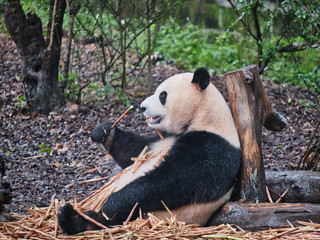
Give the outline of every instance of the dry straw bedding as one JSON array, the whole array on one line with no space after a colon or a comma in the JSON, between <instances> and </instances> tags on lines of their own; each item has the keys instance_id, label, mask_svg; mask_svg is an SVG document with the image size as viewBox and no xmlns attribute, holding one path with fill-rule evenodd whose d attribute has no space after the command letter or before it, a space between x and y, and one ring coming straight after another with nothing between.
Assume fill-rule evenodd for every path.
<instances>
[{"instance_id":1,"label":"dry straw bedding","mask_svg":"<svg viewBox=\"0 0 320 240\"><path fill-rule=\"evenodd\" d=\"M149 213L147 220L140 217L135 220L131 221L131 216L129 215L127 220L121 225L110 228L105 227L104 229L95 231L89 231L73 236L66 235L59 228L57 221L56 215L58 211L60 203L57 199L52 199L50 206L45 208L38 208L36 207L28 209L29 215L20 215L14 216L20 220L13 222L3 222L0 227L0 239L175 239L179 240L186 239L231 239L235 240L258 239L264 239L268 240L275 239L320 239L320 224L303 222L297 222L302 226L288 228L268 230L256 232L248 232L235 225L223 224L218 226L202 227L196 224L186 224L177 220L168 208L167 210L171 215L170 219L161 220ZM75 200L73 204L77 211L83 211L89 208L84 207L86 200L79 203ZM96 197L100 194L104 194L102 190L98 191L93 195Z\"/></svg>"},{"instance_id":2,"label":"dry straw bedding","mask_svg":"<svg viewBox=\"0 0 320 240\"><path fill-rule=\"evenodd\" d=\"M143 219L141 213L138 219L131 221L131 214L123 224L112 228L108 228L100 224L103 230L97 231L89 231L73 236L66 235L59 228L56 217L60 205L65 203L52 198L49 207L43 208L32 207L28 209L29 215L22 216L20 215L14 216L19 220L14 222L3 222L0 227L0 239L176 239L180 240L185 239L231 239L235 240L256 239L264 239L268 240L275 239L320 239L320 224L303 222L297 222L302 226L272 230L268 230L257 232L248 232L235 225L223 224L218 226L202 227L196 224L190 224L188 225L183 222L179 222L163 202L164 206L170 214L170 219L161 220L149 213L147 219ZM85 199L78 203L76 197L73 203L73 207L77 212L90 221L95 221L82 213L86 210L99 210L104 204L115 188L114 183L118 180L121 175L129 171L135 172L148 157L147 148L145 148L137 158L133 159L135 163L115 176L104 186ZM160 154L158 163L167 153ZM135 210L136 206L132 209L131 213ZM102 179L91 179L97 181Z\"/></svg>"}]
</instances>

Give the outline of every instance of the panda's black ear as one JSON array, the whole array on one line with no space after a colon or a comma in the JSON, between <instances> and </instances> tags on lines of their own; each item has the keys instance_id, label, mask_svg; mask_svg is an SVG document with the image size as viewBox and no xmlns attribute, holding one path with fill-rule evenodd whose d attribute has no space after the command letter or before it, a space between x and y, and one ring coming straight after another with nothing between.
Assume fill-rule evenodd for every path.
<instances>
[{"instance_id":1,"label":"panda's black ear","mask_svg":"<svg viewBox=\"0 0 320 240\"><path fill-rule=\"evenodd\" d=\"M198 85L200 90L202 90L206 89L210 82L210 76L208 72L205 68L198 68L195 72L193 77L192 82L193 83Z\"/></svg>"}]
</instances>

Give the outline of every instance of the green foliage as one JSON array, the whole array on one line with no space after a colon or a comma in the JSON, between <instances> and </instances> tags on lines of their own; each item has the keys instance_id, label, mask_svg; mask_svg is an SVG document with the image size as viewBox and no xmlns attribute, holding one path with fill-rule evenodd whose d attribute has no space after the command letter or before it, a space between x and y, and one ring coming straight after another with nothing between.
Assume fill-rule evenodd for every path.
<instances>
[{"instance_id":1,"label":"green foliage","mask_svg":"<svg viewBox=\"0 0 320 240\"><path fill-rule=\"evenodd\" d=\"M186 1L182 7L182 14L175 13L179 19L169 18L165 22L158 22L151 25L151 35L157 38L156 51L163 55L167 61L172 61L181 69L191 71L201 66L207 67L213 73L225 73L249 65L257 63L257 46L262 49L259 59L263 63L270 61L266 67L263 77L279 82L304 86L306 82L309 88L319 96L320 51L305 43L319 43L319 18L317 14L320 10L319 2L315 0L306 1L299 0L276 2L274 6L269 7L270 2L254 0L256 1L238 1L237 10L240 14L236 22L231 8L222 9L209 1ZM82 1L81 9L77 15L74 28L77 38L86 37L94 38L98 50L87 53L82 49L75 49L72 60L74 65L68 79L65 95L68 99L76 102L88 94L93 93L100 97L105 97L111 95L112 99L128 105L131 101L126 98L124 91L118 89L121 76L120 57L120 38L119 25L126 26L126 43L130 42L134 34L142 30L146 23L146 16L137 13L128 16L124 14L120 20L111 10L107 3L103 1ZM146 32L142 32L125 50L130 53L127 58L126 66L133 70L137 65L141 67L145 61L148 41ZM49 1L39 1L21 0L23 10L27 13L36 13L41 19L45 30L49 19ZM255 35L252 17L252 9L258 5L258 18L262 32L262 37L258 42L248 34L244 34L245 30L240 27L241 21L248 22L248 26ZM81 70L92 57L97 60L95 75L100 77L86 79L80 77ZM209 23L217 26L217 15L223 10L222 19L223 25L219 24L219 30L202 28ZM282 51L284 47L304 46L305 52L294 53ZM19 99L16 108L26 106L25 99ZM64 28L67 28L69 14L65 14ZM233 23L228 31L220 31L228 24ZM145 2L137 1L137 8L141 8ZM129 58L133 56L140 61L132 63ZM190 20L185 24L180 23L190 15ZM124 12L130 13L130 6L126 6ZM205 17L200 19L202 11ZM199 9L192 11L198 5ZM127 78L128 82L134 78ZM101 79L101 84L96 83ZM208 19L212 14L212 20ZM306 102L306 106L312 106ZM59 75L60 81L63 76Z\"/></svg>"},{"instance_id":2,"label":"green foliage","mask_svg":"<svg viewBox=\"0 0 320 240\"><path fill-rule=\"evenodd\" d=\"M41 145L40 143L38 147L41 149L37 152L39 154L44 153L48 153L52 151L52 148L50 148L46 147L46 144L42 143Z\"/></svg>"},{"instance_id":3,"label":"green foliage","mask_svg":"<svg viewBox=\"0 0 320 240\"><path fill-rule=\"evenodd\" d=\"M313 91L319 92L319 79L320 73L319 69L320 59L320 49L311 49L304 52L299 52L294 54L294 56L291 54L285 54L274 57L271 61L269 65L263 75L264 78L272 79L276 82L281 83L292 84L297 85L302 87L306 87L303 80L299 74L302 74Z\"/></svg>"},{"instance_id":4,"label":"green foliage","mask_svg":"<svg viewBox=\"0 0 320 240\"><path fill-rule=\"evenodd\" d=\"M35 13L36 15L40 17L42 22L42 26L44 27L44 34L46 34L46 28L49 21L49 14L50 6L50 2L49 0L45 1L39 0L20 0L20 2L26 15L30 13L31 14Z\"/></svg>"},{"instance_id":5,"label":"green foliage","mask_svg":"<svg viewBox=\"0 0 320 240\"><path fill-rule=\"evenodd\" d=\"M22 95L18 97L17 100L16 104L13 106L13 110L14 109L22 113L23 114L27 114L29 110L29 107L26 101L26 99L25 95Z\"/></svg>"},{"instance_id":6,"label":"green foliage","mask_svg":"<svg viewBox=\"0 0 320 240\"><path fill-rule=\"evenodd\" d=\"M172 60L181 68L188 70L193 70L200 66L204 66L220 73L224 73L251 64L254 59L254 50L249 43L253 44L253 42L237 33L222 33L214 30L202 29L190 23L190 22L183 26L178 25L172 18L170 24L161 27L157 44L156 51L159 51L168 60Z\"/></svg>"},{"instance_id":7,"label":"green foliage","mask_svg":"<svg viewBox=\"0 0 320 240\"><path fill-rule=\"evenodd\" d=\"M69 75L67 82L67 88L65 91L65 97L70 100L75 102L77 99L78 92L81 86L79 81L78 74L76 73L70 72ZM60 83L62 80L62 72L59 72L58 79Z\"/></svg>"},{"instance_id":8,"label":"green foliage","mask_svg":"<svg viewBox=\"0 0 320 240\"><path fill-rule=\"evenodd\" d=\"M185 25L189 21L194 24L203 28L225 30L234 22L236 18L231 8L224 8L216 4L209 0L205 1L187 0L182 2L181 7L177 10L176 10L174 15L179 25Z\"/></svg>"},{"instance_id":9,"label":"green foliage","mask_svg":"<svg viewBox=\"0 0 320 240\"><path fill-rule=\"evenodd\" d=\"M266 70L271 70L273 67L277 75L280 69L275 69L285 65L290 69L284 70L291 73L294 72L300 62L298 58L306 60L304 55L302 58L299 52L319 48L320 44L320 19L319 17L320 5L319 1L315 0L304 1L304 0L290 0L272 2L259 0L249 1L240 0L235 2L238 4L233 6L234 11L238 17L236 23L241 23L247 35L254 39L257 48L258 58L258 65L262 74ZM312 68L319 64L319 59L315 62L308 62ZM271 63L275 64L280 58L283 62L274 66L270 66ZM303 72L311 71L308 65ZM284 61L289 61L292 63L286 64ZM281 82L288 82L282 78ZM227 1L232 4L232 0ZM310 50L309 54L313 54Z\"/></svg>"},{"instance_id":10,"label":"green foliage","mask_svg":"<svg viewBox=\"0 0 320 240\"><path fill-rule=\"evenodd\" d=\"M124 90L120 88L118 90L118 99L115 101L123 104L126 106L131 105L131 103L132 101L126 97L126 94Z\"/></svg>"},{"instance_id":11,"label":"green foliage","mask_svg":"<svg viewBox=\"0 0 320 240\"><path fill-rule=\"evenodd\" d=\"M305 170L312 170L319 171L319 164L320 150L319 146L318 146L315 145L308 148L302 160L302 169Z\"/></svg>"},{"instance_id":12,"label":"green foliage","mask_svg":"<svg viewBox=\"0 0 320 240\"><path fill-rule=\"evenodd\" d=\"M172 18L166 25L161 26L156 50L165 56L165 60L173 60L177 66L186 70L193 70L200 66L204 66L220 73L224 73L228 71L240 68L246 65L257 64L257 41L249 35L243 34L243 29L239 29L239 21L242 19L250 20L247 15L251 10L253 2L244 1L245 5L241 6L241 14L237 21L232 25L233 31L229 30L224 33L213 30L203 29L188 22L185 26L178 25ZM262 50L260 57L261 63L267 63L265 67L264 77L278 82L305 86L304 82L298 76L299 73L308 75L309 84L313 86L312 89L319 92L317 85L319 81L319 72L320 54L319 48L315 49L307 47L306 36L292 33L297 26L286 23L287 30L285 35L281 35L281 27L274 26L280 21L278 14L281 9L279 7L272 10L266 8L261 10L262 16L260 16L263 25L262 40L258 43ZM290 52L288 47L301 46L304 51ZM317 33L310 30L309 33L314 33L314 38L318 37Z\"/></svg>"},{"instance_id":13,"label":"green foliage","mask_svg":"<svg viewBox=\"0 0 320 240\"><path fill-rule=\"evenodd\" d=\"M305 40L313 42L315 41L319 41L320 37L320 32L319 28L320 20L319 16L320 6L320 2L317 0L310 0L306 1L300 0L286 0L281 3L282 7L286 7L290 6L291 7L291 11L293 14L293 18L295 23L297 23L301 30L302 30L300 34Z\"/></svg>"}]
</instances>

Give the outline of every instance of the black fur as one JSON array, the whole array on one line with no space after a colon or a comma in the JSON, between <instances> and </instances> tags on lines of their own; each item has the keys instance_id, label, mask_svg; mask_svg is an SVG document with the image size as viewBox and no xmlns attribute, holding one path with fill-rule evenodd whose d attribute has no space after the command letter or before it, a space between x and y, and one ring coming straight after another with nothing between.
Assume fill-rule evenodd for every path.
<instances>
[{"instance_id":1,"label":"black fur","mask_svg":"<svg viewBox=\"0 0 320 240\"><path fill-rule=\"evenodd\" d=\"M108 122L100 125L93 130L91 134L91 138L93 142L101 143L105 142L110 133L111 127L113 124L109 122Z\"/></svg>"},{"instance_id":2,"label":"black fur","mask_svg":"<svg viewBox=\"0 0 320 240\"><path fill-rule=\"evenodd\" d=\"M202 90L206 89L210 82L210 76L208 72L205 68L198 68L195 72L192 81L192 83L198 84L201 90Z\"/></svg>"},{"instance_id":3,"label":"black fur","mask_svg":"<svg viewBox=\"0 0 320 240\"><path fill-rule=\"evenodd\" d=\"M150 136L141 136L135 133L123 130L115 126L113 130L109 131L113 123L104 123L94 129L91 135L91 139L95 142L102 143L106 149L109 153L115 160L120 167L125 168L133 164L131 157L137 157L146 145L148 145L161 139L158 134ZM164 132L163 132L164 137L170 135ZM110 138L110 131L114 131L111 135L111 140Z\"/></svg>"},{"instance_id":4,"label":"black fur","mask_svg":"<svg viewBox=\"0 0 320 240\"><path fill-rule=\"evenodd\" d=\"M100 227L85 219L76 213L71 205L67 203L59 209L58 218L58 222L63 231L68 234L74 234L88 230L94 230L101 229ZM101 213L99 213L92 211L86 211L85 214L106 226L108 223Z\"/></svg>"},{"instance_id":5,"label":"black fur","mask_svg":"<svg viewBox=\"0 0 320 240\"><path fill-rule=\"evenodd\" d=\"M145 212L157 210L164 210L161 200L171 209L175 209L188 204L197 203L210 202L221 198L233 185L237 176L240 167L241 157L240 149L234 147L222 137L212 133L203 131L201 132L191 132L183 134L179 137L161 164L144 176L138 178L117 192L113 193L107 201L102 210L111 220L106 224L111 225L121 224L127 217L135 204L138 203L137 209L132 218L138 217L138 209L141 208ZM86 229L86 220L79 221L77 216L72 217L77 220L76 228L67 231L76 232L80 229ZM68 221L63 220L68 216L63 217L59 216L59 223L70 222L73 220L69 217ZM68 227L64 226L62 228L72 227L70 223ZM101 218L101 212L99 218Z\"/></svg>"},{"instance_id":6,"label":"black fur","mask_svg":"<svg viewBox=\"0 0 320 240\"><path fill-rule=\"evenodd\" d=\"M165 105L167 97L167 95L168 95L166 91L162 91L159 96L159 100L163 106L164 105Z\"/></svg>"}]
</instances>

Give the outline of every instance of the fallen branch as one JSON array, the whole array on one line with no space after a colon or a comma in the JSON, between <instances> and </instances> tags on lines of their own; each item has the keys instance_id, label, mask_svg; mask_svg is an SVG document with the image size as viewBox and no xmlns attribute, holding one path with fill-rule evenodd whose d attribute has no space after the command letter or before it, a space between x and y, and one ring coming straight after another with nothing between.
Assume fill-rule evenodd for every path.
<instances>
[{"instance_id":1,"label":"fallen branch","mask_svg":"<svg viewBox=\"0 0 320 240\"><path fill-rule=\"evenodd\" d=\"M223 223L235 224L246 230L254 231L257 230L273 228L286 228L291 226L296 226L298 225L297 221L305 221L320 222L320 204L294 203L249 203L227 202L220 210L214 214L213 218L210 220L209 225L217 225Z\"/></svg>"}]
</instances>

